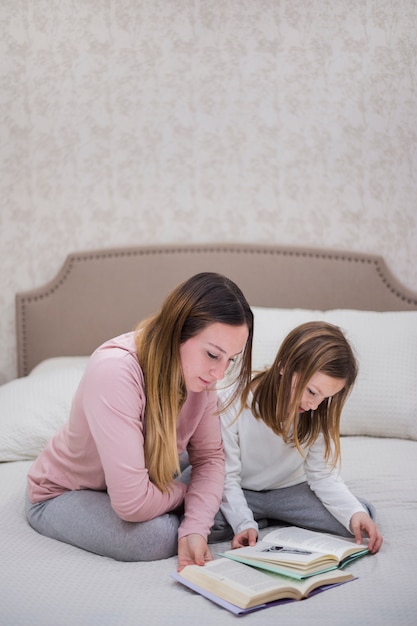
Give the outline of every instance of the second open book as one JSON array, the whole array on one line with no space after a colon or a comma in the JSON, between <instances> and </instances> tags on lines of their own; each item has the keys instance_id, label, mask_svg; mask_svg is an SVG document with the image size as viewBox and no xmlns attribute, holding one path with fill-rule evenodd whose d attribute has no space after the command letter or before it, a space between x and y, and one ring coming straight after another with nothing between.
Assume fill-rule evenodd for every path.
<instances>
[{"instance_id":1,"label":"second open book","mask_svg":"<svg viewBox=\"0 0 417 626\"><path fill-rule=\"evenodd\" d=\"M357 545L353 539L347 539L327 534L311 531L296 527L283 527L270 532L254 546L240 548L223 552L222 556L263 569L300 579L338 568L341 568L353 560L368 553L367 545Z\"/></svg>"}]
</instances>

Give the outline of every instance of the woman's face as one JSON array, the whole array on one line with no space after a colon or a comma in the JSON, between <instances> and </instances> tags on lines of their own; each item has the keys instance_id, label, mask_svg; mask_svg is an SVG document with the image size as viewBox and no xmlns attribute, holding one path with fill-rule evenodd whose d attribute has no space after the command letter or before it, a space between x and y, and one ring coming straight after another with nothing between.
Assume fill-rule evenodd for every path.
<instances>
[{"instance_id":1,"label":"woman's face","mask_svg":"<svg viewBox=\"0 0 417 626\"><path fill-rule=\"evenodd\" d=\"M246 324L239 326L233 326L221 323L212 323L195 336L185 341L180 347L180 358L187 391L192 392L198 392L215 388L217 381L223 378L229 365L244 349L249 334Z\"/></svg>"},{"instance_id":2,"label":"woman's face","mask_svg":"<svg viewBox=\"0 0 417 626\"><path fill-rule=\"evenodd\" d=\"M345 385L345 380L331 377L318 371L311 378L308 382L303 392L299 409L299 413L311 410L316 410L323 400L333 396L342 390ZM295 373L292 380L292 389L294 390L299 376Z\"/></svg>"}]
</instances>

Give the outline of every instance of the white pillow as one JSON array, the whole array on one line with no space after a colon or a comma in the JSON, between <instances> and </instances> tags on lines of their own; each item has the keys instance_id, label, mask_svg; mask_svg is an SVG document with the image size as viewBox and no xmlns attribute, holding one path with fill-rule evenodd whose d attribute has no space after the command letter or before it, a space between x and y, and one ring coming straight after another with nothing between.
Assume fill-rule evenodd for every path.
<instances>
[{"instance_id":1,"label":"white pillow","mask_svg":"<svg viewBox=\"0 0 417 626\"><path fill-rule=\"evenodd\" d=\"M359 373L356 383L344 409L340 431L344 435L360 435L404 438L417 440L417 311L385 312L346 310L323 311L300 309L280 309L252 307L255 318L253 360L254 370L271 364L279 346L290 330L303 322L311 320L322 320L335 324L341 328L350 342L359 361Z\"/></svg>"},{"instance_id":2,"label":"white pillow","mask_svg":"<svg viewBox=\"0 0 417 626\"><path fill-rule=\"evenodd\" d=\"M284 339L291 330L302 323L312 320L318 320L323 319L324 312L315 310L267 308L251 306L254 316L254 333L252 355L252 366L253 370L262 369L271 365L274 360L279 347Z\"/></svg>"},{"instance_id":3,"label":"white pillow","mask_svg":"<svg viewBox=\"0 0 417 626\"><path fill-rule=\"evenodd\" d=\"M73 396L84 371L88 357L64 357L49 359L36 366L27 377L16 379L0 386L0 461L12 461L32 459L36 458L52 435L62 426L68 417Z\"/></svg>"}]
</instances>

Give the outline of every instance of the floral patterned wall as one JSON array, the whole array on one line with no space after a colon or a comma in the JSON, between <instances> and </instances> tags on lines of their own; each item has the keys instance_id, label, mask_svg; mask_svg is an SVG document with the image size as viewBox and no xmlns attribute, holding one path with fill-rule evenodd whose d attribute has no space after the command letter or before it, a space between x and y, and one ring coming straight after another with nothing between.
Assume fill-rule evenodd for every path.
<instances>
[{"instance_id":1,"label":"floral patterned wall","mask_svg":"<svg viewBox=\"0 0 417 626\"><path fill-rule=\"evenodd\" d=\"M328 247L382 254L393 273L406 286L417 291L417 0L0 0L0 48L1 52L0 191L0 381L16 376L14 309L14 293L43 284L57 273L69 251L128 244L242 241Z\"/></svg>"}]
</instances>

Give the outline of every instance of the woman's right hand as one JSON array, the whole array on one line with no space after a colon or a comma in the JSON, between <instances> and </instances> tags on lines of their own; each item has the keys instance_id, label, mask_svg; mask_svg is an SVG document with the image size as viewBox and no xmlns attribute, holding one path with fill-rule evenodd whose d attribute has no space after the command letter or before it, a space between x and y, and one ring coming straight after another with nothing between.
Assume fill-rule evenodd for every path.
<instances>
[{"instance_id":1,"label":"woman's right hand","mask_svg":"<svg viewBox=\"0 0 417 626\"><path fill-rule=\"evenodd\" d=\"M203 567L206 562L213 560L213 558L206 541L202 535L195 533L181 537L178 542L178 564L177 571L181 571L186 566L195 564Z\"/></svg>"},{"instance_id":2,"label":"woman's right hand","mask_svg":"<svg viewBox=\"0 0 417 626\"><path fill-rule=\"evenodd\" d=\"M258 532L253 528L248 528L240 532L235 535L232 541L231 547L234 549L249 546L253 546L257 543Z\"/></svg>"}]
</instances>

